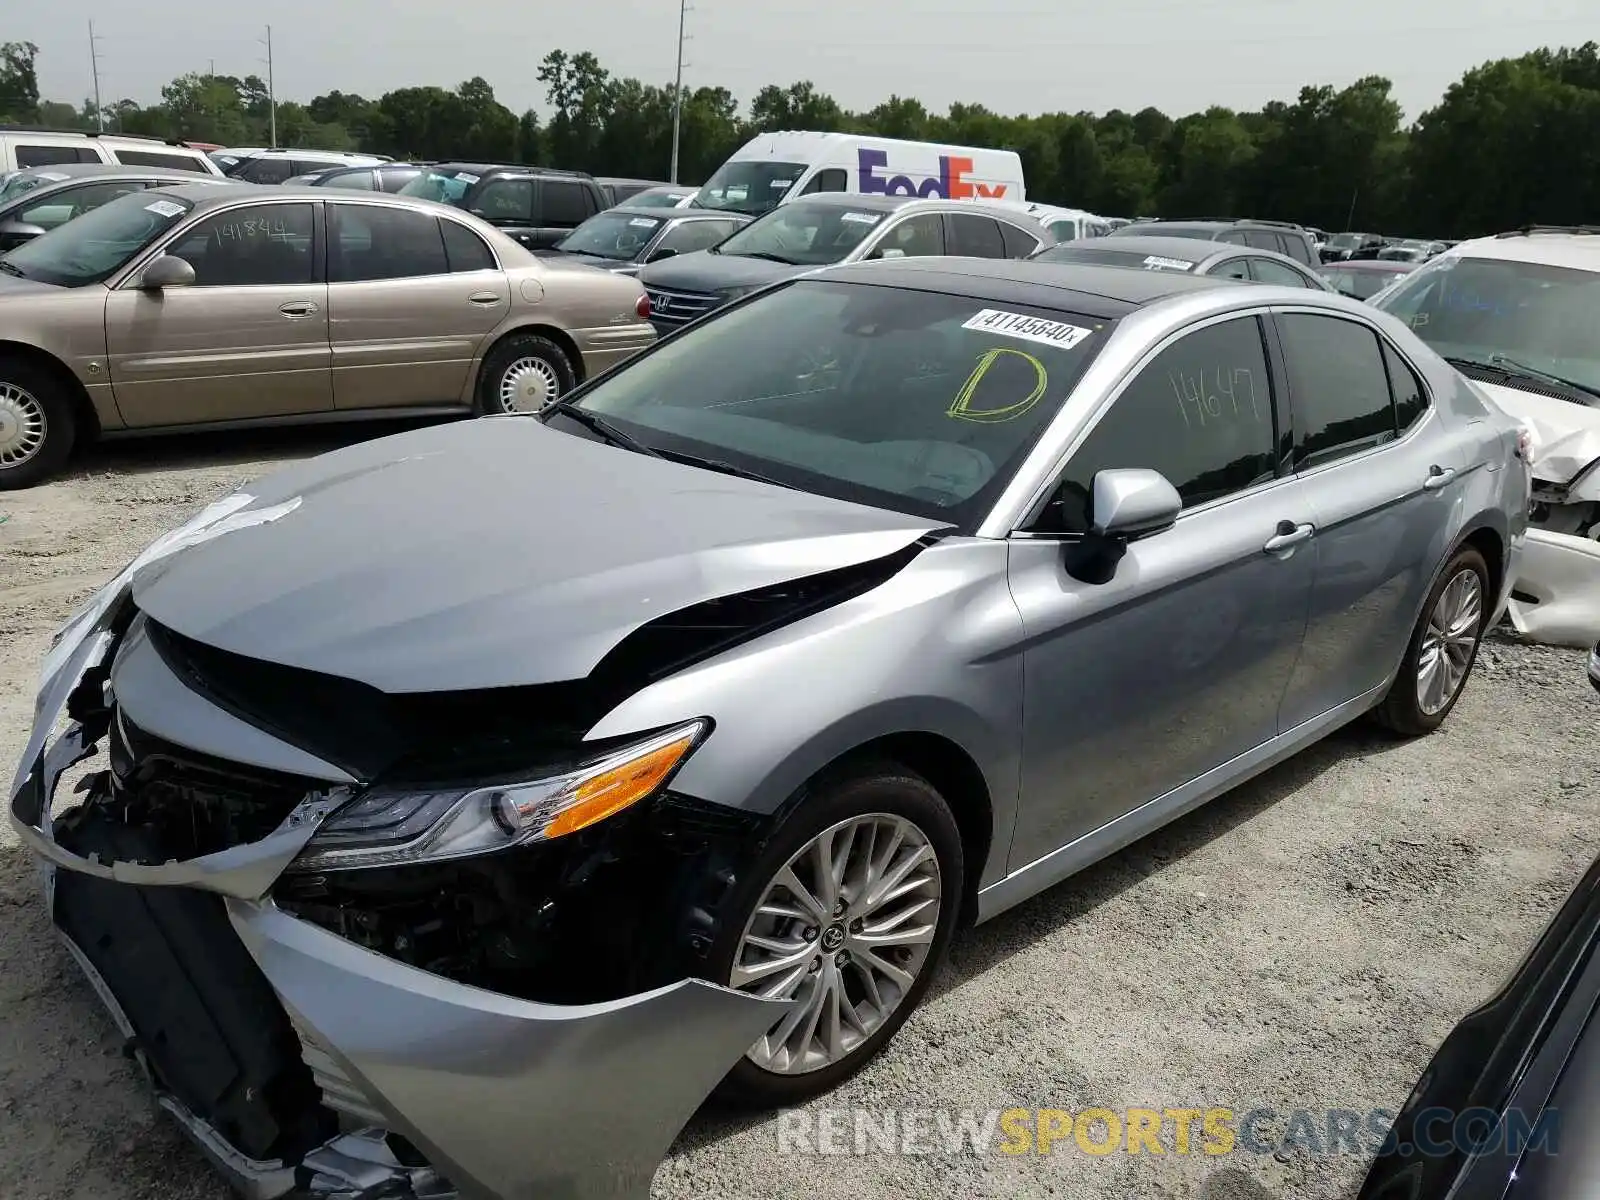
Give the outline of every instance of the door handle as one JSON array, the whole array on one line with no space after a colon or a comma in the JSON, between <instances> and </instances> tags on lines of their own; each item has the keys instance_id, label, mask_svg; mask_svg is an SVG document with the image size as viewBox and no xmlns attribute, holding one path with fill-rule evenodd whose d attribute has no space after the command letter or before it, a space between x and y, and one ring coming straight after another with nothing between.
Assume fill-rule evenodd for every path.
<instances>
[{"instance_id":1,"label":"door handle","mask_svg":"<svg viewBox=\"0 0 1600 1200\"><path fill-rule=\"evenodd\" d=\"M501 301L501 297L498 293L487 291L474 293L467 298L470 303L487 306L497 304Z\"/></svg>"},{"instance_id":2,"label":"door handle","mask_svg":"<svg viewBox=\"0 0 1600 1200\"><path fill-rule=\"evenodd\" d=\"M1279 554L1309 540L1314 534L1314 525L1307 523L1298 524L1285 520L1279 522L1276 534L1264 544L1263 550L1270 554Z\"/></svg>"},{"instance_id":3,"label":"door handle","mask_svg":"<svg viewBox=\"0 0 1600 1200\"><path fill-rule=\"evenodd\" d=\"M1437 466L1432 466L1429 475L1423 484L1424 490L1435 491L1440 490L1452 482L1457 474L1456 468L1441 468Z\"/></svg>"},{"instance_id":4,"label":"door handle","mask_svg":"<svg viewBox=\"0 0 1600 1200\"><path fill-rule=\"evenodd\" d=\"M318 306L313 302L305 301L283 303L279 308L280 313L288 317L295 318L310 316L318 312Z\"/></svg>"}]
</instances>

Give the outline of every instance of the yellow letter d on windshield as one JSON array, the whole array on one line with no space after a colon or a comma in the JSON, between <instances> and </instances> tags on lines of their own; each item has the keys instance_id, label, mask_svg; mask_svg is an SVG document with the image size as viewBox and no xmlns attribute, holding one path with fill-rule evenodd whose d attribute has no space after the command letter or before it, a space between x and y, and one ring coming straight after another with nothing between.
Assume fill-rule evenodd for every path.
<instances>
[{"instance_id":1,"label":"yellow letter d on windshield","mask_svg":"<svg viewBox=\"0 0 1600 1200\"><path fill-rule=\"evenodd\" d=\"M1031 409L1043 395L1048 385L1048 374L1043 364L1033 355L1011 348L993 348L980 355L976 367L961 388L947 413L951 418L984 423L997 423L1017 418ZM1024 360L1032 366L1036 375L1036 386L1025 398L1006 406L994 408L972 408L971 401L982 381L996 361L1007 354Z\"/></svg>"}]
</instances>

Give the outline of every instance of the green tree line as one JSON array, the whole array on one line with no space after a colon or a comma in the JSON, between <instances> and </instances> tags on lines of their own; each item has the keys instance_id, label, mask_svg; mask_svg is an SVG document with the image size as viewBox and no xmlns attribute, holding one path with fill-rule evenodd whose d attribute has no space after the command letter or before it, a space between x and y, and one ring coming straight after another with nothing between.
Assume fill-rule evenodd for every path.
<instances>
[{"instance_id":1,"label":"green tree line","mask_svg":"<svg viewBox=\"0 0 1600 1200\"><path fill-rule=\"evenodd\" d=\"M777 129L839 130L1016 150L1023 160L1030 198L1124 216L1255 216L1297 221L1329 229L1358 228L1421 236L1464 237L1532 223L1573 224L1600 220L1600 48L1592 41L1576 48L1546 49L1473 67L1409 127L1385 77L1369 76L1344 87L1306 86L1294 101L1273 101L1254 112L1215 107L1175 118L1156 109L1007 116L970 103L931 113L918 99L893 95L868 111L849 111L809 81L763 87L745 109L725 87L684 89L679 178L700 182L752 134ZM547 103L545 114L512 112L478 76L451 90L435 86L399 88L374 99L339 91L276 106L279 145L360 150L413 159L473 158L545 164L607 175L665 178L670 160L673 89L611 74L592 53L554 50L539 65ZM268 91L260 77L188 74L163 87L158 104L118 101L102 111L107 130L239 145L265 145L269 119ZM32 43L0 43L0 121L94 129L95 107L40 100Z\"/></svg>"}]
</instances>

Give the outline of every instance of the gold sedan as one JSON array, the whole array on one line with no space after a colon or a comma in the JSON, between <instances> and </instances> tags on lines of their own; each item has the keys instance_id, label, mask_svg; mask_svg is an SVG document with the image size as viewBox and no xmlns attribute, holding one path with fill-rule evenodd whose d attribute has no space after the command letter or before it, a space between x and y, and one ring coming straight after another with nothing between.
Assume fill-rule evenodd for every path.
<instances>
[{"instance_id":1,"label":"gold sedan","mask_svg":"<svg viewBox=\"0 0 1600 1200\"><path fill-rule=\"evenodd\" d=\"M123 196L0 257L0 491L30 485L60 469L77 443L96 437L406 415L454 415L536 411L571 388L648 346L655 338L644 288L632 278L535 256L488 225L458 210L411 197L239 184L164 188Z\"/></svg>"}]
</instances>

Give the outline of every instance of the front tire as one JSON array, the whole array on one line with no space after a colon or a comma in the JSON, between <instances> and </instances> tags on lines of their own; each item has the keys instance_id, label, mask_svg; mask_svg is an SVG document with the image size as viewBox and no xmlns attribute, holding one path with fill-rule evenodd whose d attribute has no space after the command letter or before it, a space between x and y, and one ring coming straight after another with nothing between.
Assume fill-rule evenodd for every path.
<instances>
[{"instance_id":1,"label":"front tire","mask_svg":"<svg viewBox=\"0 0 1600 1200\"><path fill-rule=\"evenodd\" d=\"M538 412L564 395L576 385L576 372L566 352L554 341L538 334L522 333L506 337L488 355L481 370L478 399L479 412L483 415Z\"/></svg>"},{"instance_id":2,"label":"front tire","mask_svg":"<svg viewBox=\"0 0 1600 1200\"><path fill-rule=\"evenodd\" d=\"M1472 669L1485 628L1489 604L1489 570L1480 552L1468 547L1457 551L1430 591L1398 675L1376 714L1380 723L1399 735L1415 738L1438 728L1458 701Z\"/></svg>"},{"instance_id":3,"label":"front tire","mask_svg":"<svg viewBox=\"0 0 1600 1200\"><path fill-rule=\"evenodd\" d=\"M31 486L53 475L66 463L76 439L76 424L70 399L60 381L49 372L24 359L0 358L0 492Z\"/></svg>"},{"instance_id":4,"label":"front tire","mask_svg":"<svg viewBox=\"0 0 1600 1200\"><path fill-rule=\"evenodd\" d=\"M716 1093L720 1100L743 1106L768 1108L796 1104L829 1090L857 1072L881 1051L924 996L948 945L960 908L964 866L960 833L947 803L927 781L898 765L877 763L818 788L777 830L740 886L711 957L713 980L749 994L798 1002L731 1070Z\"/></svg>"}]
</instances>

